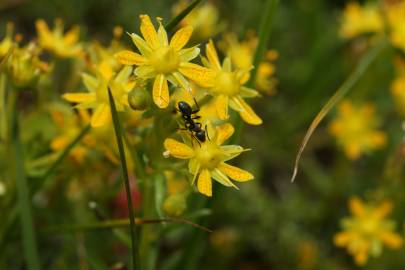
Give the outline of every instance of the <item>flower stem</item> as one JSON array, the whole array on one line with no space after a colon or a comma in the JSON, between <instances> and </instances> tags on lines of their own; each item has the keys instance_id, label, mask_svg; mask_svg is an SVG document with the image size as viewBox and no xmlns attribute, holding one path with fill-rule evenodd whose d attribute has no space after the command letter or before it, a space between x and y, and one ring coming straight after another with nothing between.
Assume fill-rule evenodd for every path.
<instances>
[{"instance_id":1,"label":"flower stem","mask_svg":"<svg viewBox=\"0 0 405 270\"><path fill-rule=\"evenodd\" d=\"M125 187L126 191L128 207L130 223L131 244L132 250L132 265L133 269L140 269L141 265L139 259L138 245L137 236L135 225L135 219L131 193L128 171L125 153L123 142L122 130L118 116L114 100L110 89L108 87L108 93L111 112L115 133L116 138L121 162L121 169Z\"/></svg>"},{"instance_id":2,"label":"flower stem","mask_svg":"<svg viewBox=\"0 0 405 270\"><path fill-rule=\"evenodd\" d=\"M275 13L278 2L278 0L267 0L264 10L264 13L261 19L259 29L259 42L256 49L253 61L253 65L254 67L251 74L250 80L248 84L250 86L254 86L258 68L263 56L265 51L266 51L271 31Z\"/></svg>"},{"instance_id":3,"label":"flower stem","mask_svg":"<svg viewBox=\"0 0 405 270\"><path fill-rule=\"evenodd\" d=\"M165 26L165 28L168 32L172 32L177 25L202 1L200 0L195 0L183 10L174 18Z\"/></svg>"}]
</instances>

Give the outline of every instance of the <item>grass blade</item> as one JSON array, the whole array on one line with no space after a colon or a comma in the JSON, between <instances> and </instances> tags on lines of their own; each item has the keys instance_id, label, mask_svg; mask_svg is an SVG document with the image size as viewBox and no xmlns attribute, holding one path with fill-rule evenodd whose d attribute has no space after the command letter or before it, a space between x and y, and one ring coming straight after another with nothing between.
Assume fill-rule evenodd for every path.
<instances>
[{"instance_id":1,"label":"grass blade","mask_svg":"<svg viewBox=\"0 0 405 270\"><path fill-rule=\"evenodd\" d=\"M132 257L133 269L140 269L139 254L137 246L137 239L135 227L135 219L131 193L129 178L125 153L123 142L123 138L121 126L119 120L118 115L113 97L110 89L108 87L108 93L111 112L115 133L116 138L121 162L121 166L122 174L126 191L128 205L130 225L130 229L132 248Z\"/></svg>"},{"instance_id":2,"label":"grass blade","mask_svg":"<svg viewBox=\"0 0 405 270\"><path fill-rule=\"evenodd\" d=\"M299 163L303 152L310 138L322 120L327 114L348 92L358 81L362 76L371 64L377 57L382 50L387 46L387 41L384 38L380 41L364 55L354 70L322 108L316 116L312 122L305 135L300 145L295 161L294 165L293 174L291 178L291 182L293 182L297 175Z\"/></svg>"},{"instance_id":3,"label":"grass blade","mask_svg":"<svg viewBox=\"0 0 405 270\"><path fill-rule=\"evenodd\" d=\"M250 87L254 85L257 73L258 67L260 63L267 48L268 43L270 36L275 13L277 6L279 0L267 0L264 11L264 13L261 19L259 29L259 42L256 49L253 61L253 65L254 67L252 71L249 83Z\"/></svg>"},{"instance_id":4,"label":"grass blade","mask_svg":"<svg viewBox=\"0 0 405 270\"><path fill-rule=\"evenodd\" d=\"M27 265L27 269L32 270L39 270L40 266L38 254L36 238L34 228L33 216L31 210L30 195L27 181L25 173L23 149L20 140L18 118L17 102L15 102L14 112L13 110L12 144L15 159L14 161L16 182L18 207L22 229L22 233L24 254Z\"/></svg>"},{"instance_id":5,"label":"grass blade","mask_svg":"<svg viewBox=\"0 0 405 270\"><path fill-rule=\"evenodd\" d=\"M183 10L174 18L165 26L165 28L168 32L172 32L177 25L202 1L200 0L195 0L188 6Z\"/></svg>"}]
</instances>

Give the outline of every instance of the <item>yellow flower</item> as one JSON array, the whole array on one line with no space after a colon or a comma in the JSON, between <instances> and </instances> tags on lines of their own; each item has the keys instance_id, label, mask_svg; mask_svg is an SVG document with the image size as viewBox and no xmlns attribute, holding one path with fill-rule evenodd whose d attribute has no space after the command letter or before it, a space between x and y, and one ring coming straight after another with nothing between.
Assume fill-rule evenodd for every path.
<instances>
[{"instance_id":1,"label":"yellow flower","mask_svg":"<svg viewBox=\"0 0 405 270\"><path fill-rule=\"evenodd\" d=\"M0 60L8 53L11 48L13 44L13 37L12 39L14 25L10 22L8 22L6 28L6 34L2 41L0 43Z\"/></svg>"},{"instance_id":2,"label":"yellow flower","mask_svg":"<svg viewBox=\"0 0 405 270\"><path fill-rule=\"evenodd\" d=\"M214 97L218 114L220 119L224 120L228 119L228 106L239 113L242 118L246 123L254 125L259 125L263 122L261 119L245 101L244 98L248 98L258 96L258 92L256 90L243 86L249 78L249 70L252 68L232 70L231 60L228 56L221 65L215 48L211 39L206 47L206 53L208 60L204 57L203 60L204 64L215 72L215 79L213 85L206 88Z\"/></svg>"},{"instance_id":3,"label":"yellow flower","mask_svg":"<svg viewBox=\"0 0 405 270\"><path fill-rule=\"evenodd\" d=\"M138 77L146 79L154 79L152 95L155 103L159 108L166 108L169 103L169 94L168 81L174 85L190 91L190 86L188 81L185 77L190 79L202 86L208 86L212 84L213 78L213 74L211 70L188 62L198 56L200 51L198 47L184 48L194 29L189 26L182 28L176 32L169 43L166 31L159 19L159 28L157 32L148 15L140 15L141 24L140 29L144 39L135 33L130 34L132 40L142 55L131 51L125 50L116 54L118 61L125 65L138 65L134 72Z\"/></svg>"},{"instance_id":4,"label":"yellow flower","mask_svg":"<svg viewBox=\"0 0 405 270\"><path fill-rule=\"evenodd\" d=\"M216 7L212 3L208 2L203 2L192 10L180 23L181 26L186 26L188 25L194 28L194 31L192 37L195 40L206 40L211 37L212 37L224 29L225 27L224 23L219 21L219 13ZM189 1L180 1L173 9L173 14L176 15L178 14L188 6Z\"/></svg>"},{"instance_id":5,"label":"yellow flower","mask_svg":"<svg viewBox=\"0 0 405 270\"><path fill-rule=\"evenodd\" d=\"M349 206L352 216L344 218L342 221L342 229L344 230L334 235L334 244L339 247L346 247L348 253L354 257L356 264L363 265L367 262L369 255L376 257L380 255L384 245L392 249L397 249L401 247L403 241L400 235L396 234L394 231L395 223L392 221L385 218L392 211L392 203L388 201L384 201L378 205L366 204L358 198L354 197L349 200Z\"/></svg>"},{"instance_id":6,"label":"yellow flower","mask_svg":"<svg viewBox=\"0 0 405 270\"><path fill-rule=\"evenodd\" d=\"M123 50L124 48L120 42L120 38L122 34L122 27L116 26L113 31L113 38L111 41L109 46L107 48L98 42L94 42L89 45L88 52L90 56L91 65L92 64L96 66L104 64L108 64L113 71L116 72L120 70L122 66L118 61L115 56L115 54Z\"/></svg>"},{"instance_id":7,"label":"yellow flower","mask_svg":"<svg viewBox=\"0 0 405 270\"><path fill-rule=\"evenodd\" d=\"M226 164L225 162L237 156L246 150L240 146L234 145L221 145L235 132L231 124L225 124L218 127L214 130L210 125L208 131L209 138L204 142L199 143L191 141L192 146L185 144L169 138L165 140L164 145L169 154L174 157L181 159L189 159L189 172L194 175L192 185L198 177L197 186L199 192L207 196L212 196L212 182L211 178L226 186L238 189L229 178L239 182L243 182L251 180L255 177L248 172L239 168Z\"/></svg>"},{"instance_id":8,"label":"yellow flower","mask_svg":"<svg viewBox=\"0 0 405 270\"><path fill-rule=\"evenodd\" d=\"M82 47L78 42L80 30L78 26L73 26L64 36L63 29L63 23L61 19L55 19L55 27L52 32L44 20L41 19L36 21L36 27L38 35L38 40L41 47L53 53L58 56L64 58L81 56L80 55L82 52Z\"/></svg>"},{"instance_id":9,"label":"yellow flower","mask_svg":"<svg viewBox=\"0 0 405 270\"><path fill-rule=\"evenodd\" d=\"M225 53L229 55L233 64L239 69L248 69L252 68L254 55L258 44L258 39L253 31L248 31L248 33L245 40L239 42L236 35L232 33L228 33L228 34L224 36L224 40L220 44ZM275 50L269 50L265 53L263 61L259 64L255 80L255 84L258 89L268 94L272 94L274 92L274 88L276 84L276 81L273 77L275 71L275 67L272 62L279 56Z\"/></svg>"},{"instance_id":10,"label":"yellow flower","mask_svg":"<svg viewBox=\"0 0 405 270\"><path fill-rule=\"evenodd\" d=\"M352 38L358 36L362 34L373 33L378 33L383 31L384 26L383 19L380 13L379 9L377 5L369 4L363 7L356 3L349 3L345 8L343 15L342 21L342 25L340 31L340 35L344 38Z\"/></svg>"},{"instance_id":11,"label":"yellow flower","mask_svg":"<svg viewBox=\"0 0 405 270\"><path fill-rule=\"evenodd\" d=\"M12 83L16 86L21 88L36 82L39 79L40 75L50 70L50 68L48 64L40 60L39 57L40 50L34 43L30 43L24 47L14 46L9 57L6 62L6 71L11 79Z\"/></svg>"},{"instance_id":12,"label":"yellow flower","mask_svg":"<svg viewBox=\"0 0 405 270\"><path fill-rule=\"evenodd\" d=\"M79 110L77 116L70 110L62 106L53 105L55 106L50 106L51 111L50 111L53 122L57 125L58 133L51 141L50 146L53 151L61 151L65 149L77 136L81 132L83 125L89 122L90 118L86 110ZM70 154L77 162L82 163L88 151L85 145L85 141L89 140L89 135L86 135L82 144L78 144L71 150Z\"/></svg>"},{"instance_id":13,"label":"yellow flower","mask_svg":"<svg viewBox=\"0 0 405 270\"><path fill-rule=\"evenodd\" d=\"M346 100L339 104L338 109L338 116L330 123L329 130L332 135L336 137L339 145L343 147L346 154L350 159L357 159L364 152L380 148L386 144L386 136L384 132L376 130L379 124L377 120L374 116L374 107L368 104L360 107L354 107L350 101Z\"/></svg>"},{"instance_id":14,"label":"yellow flower","mask_svg":"<svg viewBox=\"0 0 405 270\"><path fill-rule=\"evenodd\" d=\"M405 52L405 1L398 1L397 3L389 5L387 8L387 14L388 24L390 28L390 38L392 45L400 49Z\"/></svg>"},{"instance_id":15,"label":"yellow flower","mask_svg":"<svg viewBox=\"0 0 405 270\"><path fill-rule=\"evenodd\" d=\"M108 87L109 87L114 98L117 111L122 111L129 106L128 103L128 93L135 87L135 81L131 80L130 76L132 72L132 67L124 67L115 77L111 67L107 64L101 64L97 72L97 77L87 74L82 74L83 82L89 93L67 93L63 95L63 98L71 102L78 103L77 108L90 108L94 110L91 119L91 127L99 127L111 121L111 118L108 91Z\"/></svg>"}]
</instances>

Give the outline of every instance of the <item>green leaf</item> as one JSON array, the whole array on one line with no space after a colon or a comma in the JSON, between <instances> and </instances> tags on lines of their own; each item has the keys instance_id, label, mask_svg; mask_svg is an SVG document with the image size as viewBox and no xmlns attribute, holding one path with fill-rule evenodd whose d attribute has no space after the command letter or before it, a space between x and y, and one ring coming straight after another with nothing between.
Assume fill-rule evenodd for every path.
<instances>
[{"instance_id":1,"label":"green leaf","mask_svg":"<svg viewBox=\"0 0 405 270\"><path fill-rule=\"evenodd\" d=\"M334 94L321 109L312 122L305 135L300 145L298 152L296 156L291 182L293 182L297 175L299 163L303 152L308 142L315 130L323 119L327 114L353 87L357 83L368 68L370 66L380 53L388 44L385 38L383 38L372 48L364 55L354 70L350 75L337 90Z\"/></svg>"},{"instance_id":2,"label":"green leaf","mask_svg":"<svg viewBox=\"0 0 405 270\"><path fill-rule=\"evenodd\" d=\"M195 0L188 6L183 10L174 18L165 26L165 28L167 31L168 32L172 32L179 23L202 1L200 0Z\"/></svg>"},{"instance_id":3,"label":"green leaf","mask_svg":"<svg viewBox=\"0 0 405 270\"><path fill-rule=\"evenodd\" d=\"M140 269L139 255L138 248L137 238L135 226L135 219L131 193L127 164L123 141L123 137L122 130L118 115L113 97L110 88L108 88L108 93L111 112L114 128L117 143L121 162L121 172L123 177L126 193L127 198L130 221L130 227L132 254L132 263L133 269Z\"/></svg>"}]
</instances>

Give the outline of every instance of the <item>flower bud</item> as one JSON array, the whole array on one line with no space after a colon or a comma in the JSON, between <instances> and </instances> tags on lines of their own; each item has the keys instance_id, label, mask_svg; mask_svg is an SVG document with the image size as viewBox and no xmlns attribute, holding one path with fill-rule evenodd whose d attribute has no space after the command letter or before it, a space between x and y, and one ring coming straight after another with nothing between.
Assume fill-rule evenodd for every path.
<instances>
[{"instance_id":1,"label":"flower bud","mask_svg":"<svg viewBox=\"0 0 405 270\"><path fill-rule=\"evenodd\" d=\"M147 109L150 105L151 99L150 95L146 90L144 87L137 87L131 91L128 95L128 102L130 106L133 110L143 110Z\"/></svg>"},{"instance_id":2,"label":"flower bud","mask_svg":"<svg viewBox=\"0 0 405 270\"><path fill-rule=\"evenodd\" d=\"M163 204L163 209L165 213L169 216L173 216L176 217L180 216L184 213L187 208L186 199L186 194L184 193L179 193L181 194L176 194L170 195L166 198Z\"/></svg>"}]
</instances>

